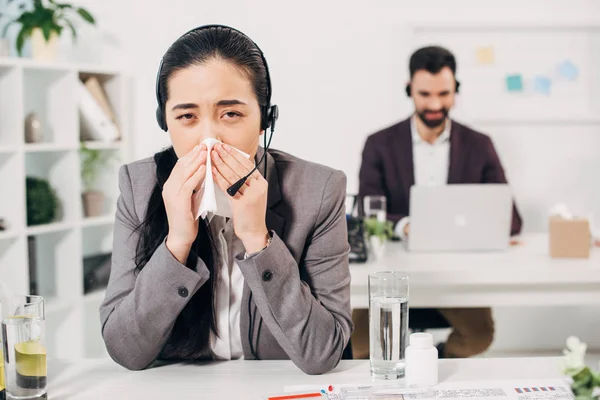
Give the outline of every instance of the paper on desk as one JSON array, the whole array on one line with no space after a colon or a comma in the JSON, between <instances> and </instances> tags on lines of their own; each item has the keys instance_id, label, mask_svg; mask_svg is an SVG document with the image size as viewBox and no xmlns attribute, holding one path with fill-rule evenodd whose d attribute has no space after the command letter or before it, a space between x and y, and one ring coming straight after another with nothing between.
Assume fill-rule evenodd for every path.
<instances>
[{"instance_id":1,"label":"paper on desk","mask_svg":"<svg viewBox=\"0 0 600 400\"><path fill-rule=\"evenodd\" d=\"M329 400L358 399L390 399L419 400L468 398L472 400L570 400L574 399L568 384L564 379L551 379L519 380L475 381L440 383L428 391L421 390L417 393L406 393L412 389L402 386L379 385L375 386L371 383L366 383L362 385L353 384L311 385L297 385L284 387L284 391L289 392L294 391L317 390L326 395ZM371 393L353 397L345 397L341 392L353 387L372 388Z\"/></svg>"}]
</instances>

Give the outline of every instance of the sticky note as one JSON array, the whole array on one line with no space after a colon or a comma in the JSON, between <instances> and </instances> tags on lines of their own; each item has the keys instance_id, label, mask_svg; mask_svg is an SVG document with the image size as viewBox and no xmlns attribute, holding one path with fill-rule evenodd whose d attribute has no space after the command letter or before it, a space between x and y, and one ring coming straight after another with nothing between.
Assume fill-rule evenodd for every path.
<instances>
[{"instance_id":1,"label":"sticky note","mask_svg":"<svg viewBox=\"0 0 600 400\"><path fill-rule=\"evenodd\" d=\"M578 75L578 70L576 66L570 61L568 60L564 60L558 67L558 72L559 76L560 76L567 79L571 81L576 80L576 79Z\"/></svg>"},{"instance_id":2,"label":"sticky note","mask_svg":"<svg viewBox=\"0 0 600 400\"><path fill-rule=\"evenodd\" d=\"M506 85L507 91L512 92L519 92L523 91L523 79L521 75L519 74L513 74L511 75L507 75L506 80Z\"/></svg>"},{"instance_id":3,"label":"sticky note","mask_svg":"<svg viewBox=\"0 0 600 400\"><path fill-rule=\"evenodd\" d=\"M482 47L477 49L476 52L476 57L478 64L483 65L489 65L493 64L495 59L494 49L491 45L486 47Z\"/></svg>"},{"instance_id":4,"label":"sticky note","mask_svg":"<svg viewBox=\"0 0 600 400\"><path fill-rule=\"evenodd\" d=\"M550 94L551 86L551 80L548 78L544 76L536 76L534 79L533 83L533 87L535 91L541 94L548 95Z\"/></svg>"}]
</instances>

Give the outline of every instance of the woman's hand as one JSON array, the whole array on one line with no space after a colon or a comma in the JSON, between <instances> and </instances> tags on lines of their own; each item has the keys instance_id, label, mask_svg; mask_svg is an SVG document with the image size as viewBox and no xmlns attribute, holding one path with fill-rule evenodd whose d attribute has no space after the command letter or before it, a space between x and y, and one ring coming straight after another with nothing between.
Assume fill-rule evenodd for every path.
<instances>
[{"instance_id":1,"label":"woman's hand","mask_svg":"<svg viewBox=\"0 0 600 400\"><path fill-rule=\"evenodd\" d=\"M198 230L198 222L195 217L195 213L192 209L192 198L195 189L199 188L204 180L206 172L207 149L205 145L199 145L178 160L163 188L162 195L167 215L169 229L166 244L167 248L180 263L185 264L192 245L197 236Z\"/></svg>"},{"instance_id":2,"label":"woman's hand","mask_svg":"<svg viewBox=\"0 0 600 400\"><path fill-rule=\"evenodd\" d=\"M235 234L243 243L247 253L254 253L263 249L268 244L268 231L266 225L266 213L268 189L268 183L256 169L232 199L232 209ZM213 165L213 174L216 184L224 191L240 179L248 174L254 167L253 163L227 145L218 143L214 145L211 154Z\"/></svg>"}]
</instances>

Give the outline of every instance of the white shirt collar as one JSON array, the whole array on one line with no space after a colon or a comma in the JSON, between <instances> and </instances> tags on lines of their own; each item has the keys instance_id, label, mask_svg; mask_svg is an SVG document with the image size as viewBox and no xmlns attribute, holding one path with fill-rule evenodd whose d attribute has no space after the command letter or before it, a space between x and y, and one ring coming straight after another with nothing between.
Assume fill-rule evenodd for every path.
<instances>
[{"instance_id":1,"label":"white shirt collar","mask_svg":"<svg viewBox=\"0 0 600 400\"><path fill-rule=\"evenodd\" d=\"M413 143L416 144L424 143L424 141L421 137L418 132L416 120L417 116L416 114L411 117L411 132ZM441 134L438 138L433 144L442 143L449 141L450 137L451 127L451 121L449 117L446 120L444 129Z\"/></svg>"}]
</instances>

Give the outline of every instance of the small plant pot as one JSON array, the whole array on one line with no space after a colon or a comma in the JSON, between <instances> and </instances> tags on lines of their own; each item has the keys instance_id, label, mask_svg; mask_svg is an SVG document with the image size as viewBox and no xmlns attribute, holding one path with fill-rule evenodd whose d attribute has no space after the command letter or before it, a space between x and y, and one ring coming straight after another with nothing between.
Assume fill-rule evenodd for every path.
<instances>
[{"instance_id":1,"label":"small plant pot","mask_svg":"<svg viewBox=\"0 0 600 400\"><path fill-rule=\"evenodd\" d=\"M105 197L102 192L94 191L87 191L82 194L82 198L85 218L93 217L97 217L103 215L104 211L104 205Z\"/></svg>"},{"instance_id":2,"label":"small plant pot","mask_svg":"<svg viewBox=\"0 0 600 400\"><path fill-rule=\"evenodd\" d=\"M382 240L380 237L376 236L371 236L369 239L369 243L370 253L374 258L379 259L383 258L384 254L385 254L386 240Z\"/></svg>"},{"instance_id":3,"label":"small plant pot","mask_svg":"<svg viewBox=\"0 0 600 400\"><path fill-rule=\"evenodd\" d=\"M58 44L58 34L55 32L51 32L49 40L47 42L44 36L41 28L34 28L31 33L31 37L32 55L33 59L41 61L51 61L56 59Z\"/></svg>"}]
</instances>

